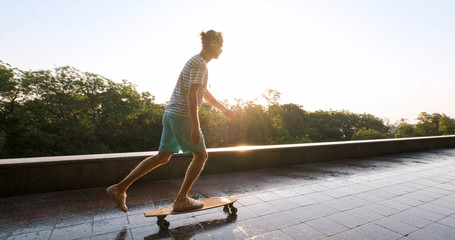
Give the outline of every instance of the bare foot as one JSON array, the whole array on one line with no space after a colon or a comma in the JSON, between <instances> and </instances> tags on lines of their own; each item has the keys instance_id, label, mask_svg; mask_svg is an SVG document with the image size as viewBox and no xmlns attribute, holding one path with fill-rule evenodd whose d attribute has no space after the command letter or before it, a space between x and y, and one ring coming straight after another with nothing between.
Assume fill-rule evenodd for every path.
<instances>
[{"instance_id":1,"label":"bare foot","mask_svg":"<svg viewBox=\"0 0 455 240\"><path fill-rule=\"evenodd\" d=\"M126 193L122 193L118 190L117 185L113 185L106 189L106 190L110 197L114 200L117 205L122 211L127 212L128 210L127 206L126 205L126 197L127 197Z\"/></svg>"}]
</instances>

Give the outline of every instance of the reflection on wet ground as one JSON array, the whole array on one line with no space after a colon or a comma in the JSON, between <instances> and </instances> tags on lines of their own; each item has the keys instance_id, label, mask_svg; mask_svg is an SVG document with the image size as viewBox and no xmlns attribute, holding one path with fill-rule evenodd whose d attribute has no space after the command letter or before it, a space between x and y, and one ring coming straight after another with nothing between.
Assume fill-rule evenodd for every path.
<instances>
[{"instance_id":1,"label":"reflection on wet ground","mask_svg":"<svg viewBox=\"0 0 455 240\"><path fill-rule=\"evenodd\" d=\"M235 205L239 208L237 215L226 215L221 208L167 217L171 224L169 230L160 230L156 223L156 218L144 218L143 213L149 210L171 204L177 192L182 179L135 183L128 192L128 204L130 211L125 213L117 209L106 194L104 188L97 188L0 198L0 239L202 239L452 239L455 234L455 174L455 149L444 149L435 151L345 160L243 172L204 176L199 179L192 190L192 196L196 198L223 196L233 196L239 199Z\"/></svg>"}]
</instances>

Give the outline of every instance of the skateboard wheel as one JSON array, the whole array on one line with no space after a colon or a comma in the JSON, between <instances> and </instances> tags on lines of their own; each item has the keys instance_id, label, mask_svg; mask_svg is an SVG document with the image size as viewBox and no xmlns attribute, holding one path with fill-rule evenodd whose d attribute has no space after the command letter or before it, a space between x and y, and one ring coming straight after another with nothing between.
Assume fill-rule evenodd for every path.
<instances>
[{"instance_id":1,"label":"skateboard wheel","mask_svg":"<svg viewBox=\"0 0 455 240\"><path fill-rule=\"evenodd\" d=\"M169 228L170 224L170 222L166 220L162 219L164 220L159 220L158 219L157 224L160 228L160 229L164 229L165 230Z\"/></svg>"},{"instance_id":2,"label":"skateboard wheel","mask_svg":"<svg viewBox=\"0 0 455 240\"><path fill-rule=\"evenodd\" d=\"M236 214L238 210L236 207L232 206L230 206L231 214Z\"/></svg>"},{"instance_id":3,"label":"skateboard wheel","mask_svg":"<svg viewBox=\"0 0 455 240\"><path fill-rule=\"evenodd\" d=\"M227 205L223 207L223 210L225 213L229 213L229 207Z\"/></svg>"}]
</instances>

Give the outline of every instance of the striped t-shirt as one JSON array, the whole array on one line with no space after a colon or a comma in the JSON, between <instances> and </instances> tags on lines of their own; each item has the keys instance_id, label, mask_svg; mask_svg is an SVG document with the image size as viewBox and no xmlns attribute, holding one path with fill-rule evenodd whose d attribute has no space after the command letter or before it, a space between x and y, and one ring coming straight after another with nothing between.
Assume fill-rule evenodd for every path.
<instances>
[{"instance_id":1,"label":"striped t-shirt","mask_svg":"<svg viewBox=\"0 0 455 240\"><path fill-rule=\"evenodd\" d=\"M183 116L189 116L188 105L188 95L190 83L195 83L200 85L200 86L197 98L198 108L201 106L204 94L206 90L207 86L208 76L208 72L205 60L198 54L187 61L180 75L176 85L169 103L168 104L165 111L171 113Z\"/></svg>"}]
</instances>

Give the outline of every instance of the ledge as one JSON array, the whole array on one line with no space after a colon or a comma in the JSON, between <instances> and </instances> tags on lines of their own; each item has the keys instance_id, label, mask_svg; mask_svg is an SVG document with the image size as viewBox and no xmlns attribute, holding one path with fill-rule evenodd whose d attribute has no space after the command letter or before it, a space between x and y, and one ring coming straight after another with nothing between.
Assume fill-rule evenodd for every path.
<instances>
[{"instance_id":1,"label":"ledge","mask_svg":"<svg viewBox=\"0 0 455 240\"><path fill-rule=\"evenodd\" d=\"M305 163L330 161L342 159L356 158L435 149L440 148L455 148L455 135L445 136L410 138L371 140L279 145L218 148L208 149L209 155L203 174L212 174L268 168ZM107 186L119 181L124 177L143 159L158 152L145 152L84 155L48 157L5 159L0 159L0 197L16 195L84 188ZM175 154L169 163L142 177L139 181L159 180L173 178L182 178L191 159L191 155Z\"/></svg>"}]
</instances>

